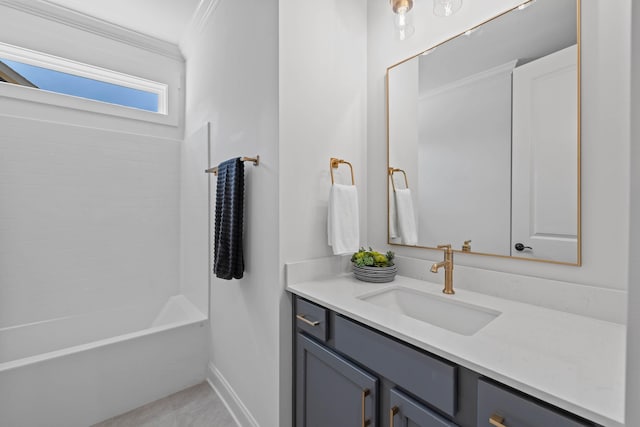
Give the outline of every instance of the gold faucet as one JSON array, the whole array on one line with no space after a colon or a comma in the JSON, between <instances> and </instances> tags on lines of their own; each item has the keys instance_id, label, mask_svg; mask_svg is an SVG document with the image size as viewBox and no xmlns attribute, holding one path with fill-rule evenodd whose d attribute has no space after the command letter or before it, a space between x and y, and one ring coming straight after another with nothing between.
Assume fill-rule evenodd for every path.
<instances>
[{"instance_id":1,"label":"gold faucet","mask_svg":"<svg viewBox=\"0 0 640 427\"><path fill-rule=\"evenodd\" d=\"M436 274L440 268L444 266L445 272L445 277L443 293L451 295L455 293L453 289L453 251L450 243L445 245L438 245L437 248L444 249L444 260L439 263L434 263L431 268L430 271Z\"/></svg>"}]
</instances>

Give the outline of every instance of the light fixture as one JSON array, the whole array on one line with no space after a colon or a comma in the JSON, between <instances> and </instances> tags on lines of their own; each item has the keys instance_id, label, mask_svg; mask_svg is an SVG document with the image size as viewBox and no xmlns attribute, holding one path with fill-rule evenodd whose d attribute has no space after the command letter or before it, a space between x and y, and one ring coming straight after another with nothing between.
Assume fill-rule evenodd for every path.
<instances>
[{"instance_id":1,"label":"light fixture","mask_svg":"<svg viewBox=\"0 0 640 427\"><path fill-rule=\"evenodd\" d=\"M433 11L434 15L442 17L447 17L452 15L458 11L462 6L462 0L434 0L434 6Z\"/></svg>"},{"instance_id":2,"label":"light fixture","mask_svg":"<svg viewBox=\"0 0 640 427\"><path fill-rule=\"evenodd\" d=\"M394 14L394 24L396 36L401 40L404 40L414 34L415 29L411 23L411 19L409 13L413 6L413 0L390 0Z\"/></svg>"}]
</instances>

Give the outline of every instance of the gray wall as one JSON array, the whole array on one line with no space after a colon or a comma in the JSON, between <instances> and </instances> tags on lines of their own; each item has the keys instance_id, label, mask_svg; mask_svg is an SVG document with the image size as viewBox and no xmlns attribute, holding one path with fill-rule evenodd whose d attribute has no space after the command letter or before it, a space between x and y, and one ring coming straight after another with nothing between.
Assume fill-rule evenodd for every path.
<instances>
[{"instance_id":1,"label":"gray wall","mask_svg":"<svg viewBox=\"0 0 640 427\"><path fill-rule=\"evenodd\" d=\"M631 216L629 258L629 295L627 357L627 370L626 425L631 426L640 425L640 407L638 403L640 399L640 310L640 263L640 248L638 244L640 237L640 7L636 2L632 9L632 69L631 114L631 192Z\"/></svg>"}]
</instances>

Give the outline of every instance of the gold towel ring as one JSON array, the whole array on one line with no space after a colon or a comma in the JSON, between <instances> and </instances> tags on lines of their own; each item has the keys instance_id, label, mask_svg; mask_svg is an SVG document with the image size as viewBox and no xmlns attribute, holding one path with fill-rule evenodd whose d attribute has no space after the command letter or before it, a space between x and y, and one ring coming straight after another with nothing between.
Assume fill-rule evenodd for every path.
<instances>
[{"instance_id":1,"label":"gold towel ring","mask_svg":"<svg viewBox=\"0 0 640 427\"><path fill-rule=\"evenodd\" d=\"M334 178L333 169L337 169L341 163L346 164L350 167L352 185L355 185L355 182L353 168L352 164L350 162L340 159L334 158L330 158L330 169L332 186L334 183Z\"/></svg>"},{"instance_id":2,"label":"gold towel ring","mask_svg":"<svg viewBox=\"0 0 640 427\"><path fill-rule=\"evenodd\" d=\"M391 181L394 192L396 191L395 183L393 177L394 172L402 172L404 176L405 184L405 185L407 189L409 188L407 176L405 171L401 169L390 167L389 166L388 172L391 179Z\"/></svg>"}]
</instances>

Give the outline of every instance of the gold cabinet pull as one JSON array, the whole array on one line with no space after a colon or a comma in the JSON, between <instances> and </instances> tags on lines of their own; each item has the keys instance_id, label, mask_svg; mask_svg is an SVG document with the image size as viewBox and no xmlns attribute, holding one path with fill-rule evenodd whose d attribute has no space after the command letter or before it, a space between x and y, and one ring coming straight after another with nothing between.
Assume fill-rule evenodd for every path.
<instances>
[{"instance_id":1,"label":"gold cabinet pull","mask_svg":"<svg viewBox=\"0 0 640 427\"><path fill-rule=\"evenodd\" d=\"M394 420L395 416L399 411L399 410L398 406L395 406L390 409L389 418L389 425L390 427L394 427Z\"/></svg>"},{"instance_id":2,"label":"gold cabinet pull","mask_svg":"<svg viewBox=\"0 0 640 427\"><path fill-rule=\"evenodd\" d=\"M296 318L299 320L311 326L317 326L321 323L318 321L311 321L307 319L304 315L298 314L297 313Z\"/></svg>"},{"instance_id":3,"label":"gold cabinet pull","mask_svg":"<svg viewBox=\"0 0 640 427\"><path fill-rule=\"evenodd\" d=\"M499 427L508 427L504 424L504 418L496 414L494 414L489 418L489 422L492 426Z\"/></svg>"},{"instance_id":4,"label":"gold cabinet pull","mask_svg":"<svg viewBox=\"0 0 640 427\"><path fill-rule=\"evenodd\" d=\"M361 396L362 398L362 427L366 427L370 425L370 420L366 419L365 407L365 403L366 397L370 395L370 390L368 389L364 389Z\"/></svg>"}]
</instances>

